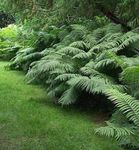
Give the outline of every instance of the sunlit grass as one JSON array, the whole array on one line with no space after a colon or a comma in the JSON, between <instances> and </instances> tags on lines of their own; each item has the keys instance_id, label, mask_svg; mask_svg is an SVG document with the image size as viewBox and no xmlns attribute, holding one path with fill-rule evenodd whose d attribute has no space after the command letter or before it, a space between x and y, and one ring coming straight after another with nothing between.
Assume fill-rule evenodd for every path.
<instances>
[{"instance_id":1,"label":"sunlit grass","mask_svg":"<svg viewBox=\"0 0 139 150\"><path fill-rule=\"evenodd\" d=\"M41 88L36 86L28 85L25 83L23 74L19 72L9 71L4 69L5 63L0 61L0 149L3 150L121 150L114 142L109 139L100 138L95 135L93 130L95 126L92 121L92 118L82 112L75 110L64 109L58 106L54 105L48 101L45 91Z\"/></svg>"}]
</instances>

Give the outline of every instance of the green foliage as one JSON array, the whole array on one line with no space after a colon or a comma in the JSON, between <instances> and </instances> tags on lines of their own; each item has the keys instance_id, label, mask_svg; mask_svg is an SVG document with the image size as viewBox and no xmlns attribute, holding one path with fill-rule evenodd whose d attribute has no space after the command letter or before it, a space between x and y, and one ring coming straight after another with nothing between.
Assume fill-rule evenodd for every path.
<instances>
[{"instance_id":1,"label":"green foliage","mask_svg":"<svg viewBox=\"0 0 139 150\"><path fill-rule=\"evenodd\" d=\"M129 120L133 122L138 128L139 126L139 102L129 95L125 94L125 93L123 94L118 91L114 90L110 90L107 92L106 90L106 95L108 95L110 100L114 102L121 112L123 112Z\"/></svg>"},{"instance_id":2,"label":"green foliage","mask_svg":"<svg viewBox=\"0 0 139 150\"><path fill-rule=\"evenodd\" d=\"M139 104L138 100L135 100L134 97L131 96L124 93L122 93L116 90L106 90L106 94L108 97L116 106L124 115L124 116L129 120L124 123L115 125L115 121L113 125L113 123L107 122L107 126L105 127L101 127L97 129L96 128L96 133L98 134L116 138L119 142L120 144L129 147L127 146L132 146L131 150L133 147L139 148L138 141L139 143L139 138L138 140L139 134L138 135L139 125ZM124 118L123 120L125 120Z\"/></svg>"},{"instance_id":3,"label":"green foliage","mask_svg":"<svg viewBox=\"0 0 139 150\"><path fill-rule=\"evenodd\" d=\"M13 0L11 1L5 1L1 2L0 7L6 10L10 9L12 13L14 13L19 22L24 23L24 26L2 29L0 32L0 45L1 49L0 58L6 58L8 54L12 60L10 67L12 69L17 69L26 71L26 80L30 83L43 84L49 94L58 103L62 105L69 105L80 101L82 93L87 94L90 98L100 95L106 97L116 107L116 112L120 111L120 116L122 116L124 121L108 121L106 127L102 127L96 130L96 133L110 137L116 138L122 146L132 146L138 149L138 141L136 137L139 137L138 129L139 131L139 102L138 104L139 92L138 88L139 83L138 79L139 61L139 29L137 28L139 24L138 12L139 0L120 0L116 1L112 0L84 1L83 0L67 1L62 0L54 1L31 0L22 2ZM19 51L19 45L21 45Z\"/></svg>"},{"instance_id":4,"label":"green foliage","mask_svg":"<svg viewBox=\"0 0 139 150\"><path fill-rule=\"evenodd\" d=\"M1 29L0 30L0 59L6 60L10 60L11 59L15 56L17 51L21 48L20 43L17 41L19 33L20 33L20 31L18 27L14 25L9 25L8 27Z\"/></svg>"},{"instance_id":5,"label":"green foliage","mask_svg":"<svg viewBox=\"0 0 139 150\"><path fill-rule=\"evenodd\" d=\"M96 130L97 135L98 134L100 134L104 136L110 137L114 137L118 140L122 139L120 138L125 138L130 136L135 134L129 129L125 127L121 127L115 124L108 122L106 122L107 126L98 128Z\"/></svg>"},{"instance_id":6,"label":"green foliage","mask_svg":"<svg viewBox=\"0 0 139 150\"><path fill-rule=\"evenodd\" d=\"M31 0L26 0L22 2L19 0L1 0L0 2L0 6L1 10L9 11L16 16L16 17L18 21L19 22L23 21L26 26L31 26L35 29L39 30L39 28L43 26L43 27L46 26L46 23L50 25L51 24L55 24L60 25L73 23L77 22L82 24L86 24L90 26L93 26L98 27L103 26L108 23L108 19L119 24L119 23L124 24L123 27L126 28L126 26L135 27L137 27L139 24L138 12L139 4L138 0L117 0L116 2L113 0L107 0L107 2L104 0L91 1L89 0L86 1L82 0L73 0L75 1L69 0L70 1L64 0ZM85 23L86 18L88 21ZM92 18L94 18L93 22Z\"/></svg>"},{"instance_id":7,"label":"green foliage","mask_svg":"<svg viewBox=\"0 0 139 150\"><path fill-rule=\"evenodd\" d=\"M10 66L13 69L19 69L27 71L26 80L30 83L35 83L44 85L49 95L55 99L57 103L64 105L72 104L78 102L81 94L83 92L93 95L106 95L116 107L119 110L126 116L123 117L127 119L126 123L122 125L115 122L107 122L108 126L97 129L96 132L107 136L116 138L122 146L131 146L137 147L138 143L135 137L138 136L138 131L139 117L139 110L138 101L133 97L131 95L135 96L136 93L131 92L136 84L137 79L137 75L136 75L139 63L138 58L138 46L139 36L137 29L126 33L123 33L119 25L111 24L95 30L90 30L86 27L79 25L75 25L66 26L58 29L54 26L45 33L37 34L37 43L26 49L20 50L17 54ZM45 38L44 48L40 47L39 40ZM128 95L123 92L128 92ZM127 139L125 142L123 138Z\"/></svg>"}]
</instances>

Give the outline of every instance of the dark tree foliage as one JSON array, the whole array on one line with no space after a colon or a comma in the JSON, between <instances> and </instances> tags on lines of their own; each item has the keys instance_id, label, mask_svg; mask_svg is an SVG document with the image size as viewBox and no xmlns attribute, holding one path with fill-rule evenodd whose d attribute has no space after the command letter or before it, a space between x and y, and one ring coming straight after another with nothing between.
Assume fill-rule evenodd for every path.
<instances>
[{"instance_id":1,"label":"dark tree foliage","mask_svg":"<svg viewBox=\"0 0 139 150\"><path fill-rule=\"evenodd\" d=\"M0 0L0 8L4 9L13 13L17 15L22 21L25 19L31 19L37 21L34 23L39 23L43 25L48 24L64 23L67 22L69 23L74 22L80 19L81 18L93 19L93 17L97 16L101 17L105 17L111 22L113 22L117 24L121 24L125 29L127 31L132 30L130 29L138 26L139 22L139 17L138 13L139 5L139 1L137 0L84 0L33 0L27 0L23 1L17 0Z\"/></svg>"},{"instance_id":2,"label":"dark tree foliage","mask_svg":"<svg viewBox=\"0 0 139 150\"><path fill-rule=\"evenodd\" d=\"M0 28L2 28L8 26L10 24L16 23L15 22L15 20L13 16L9 14L2 11L0 11Z\"/></svg>"}]
</instances>

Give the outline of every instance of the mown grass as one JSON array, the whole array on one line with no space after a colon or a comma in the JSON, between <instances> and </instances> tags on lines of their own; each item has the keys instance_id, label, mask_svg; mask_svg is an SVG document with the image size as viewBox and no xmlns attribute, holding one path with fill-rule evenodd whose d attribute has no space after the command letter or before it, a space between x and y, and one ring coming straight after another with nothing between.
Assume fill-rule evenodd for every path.
<instances>
[{"instance_id":1,"label":"mown grass","mask_svg":"<svg viewBox=\"0 0 139 150\"><path fill-rule=\"evenodd\" d=\"M27 85L24 80L24 75L19 72L5 70L4 67L7 63L3 62L0 62L0 150L121 150L111 139L101 138L95 135L93 130L95 126L92 121L92 118L84 113L76 110L70 110L70 108L66 110L58 106L54 105L47 100L47 96L44 90L40 87L35 86L31 85Z\"/></svg>"}]
</instances>

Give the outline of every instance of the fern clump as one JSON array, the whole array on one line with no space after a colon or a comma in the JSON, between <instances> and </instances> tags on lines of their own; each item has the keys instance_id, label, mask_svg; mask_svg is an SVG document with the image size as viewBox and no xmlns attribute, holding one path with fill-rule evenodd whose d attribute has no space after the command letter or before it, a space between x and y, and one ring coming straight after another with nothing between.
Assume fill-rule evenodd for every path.
<instances>
[{"instance_id":1,"label":"fern clump","mask_svg":"<svg viewBox=\"0 0 139 150\"><path fill-rule=\"evenodd\" d=\"M37 42L36 44L21 50L17 54L13 59L10 67L14 69L19 69L27 71L26 80L30 83L35 83L44 85L49 95L50 96L57 101L55 102L62 105L69 105L80 101L80 96L84 93L94 96L99 95L105 96L115 106L116 110L119 110L124 116L125 123L113 122L111 121L107 122L107 126L96 129L96 133L101 135L115 138L122 145L138 146L138 141L135 136L139 136L137 131L139 128L139 104L137 100L138 96L138 68L139 64L138 57L138 49L139 33L135 30L124 33L120 25L110 24L101 28L99 28L93 31L86 28L85 26L75 24L62 28L52 27L45 33L38 34Z\"/></svg>"}]
</instances>

